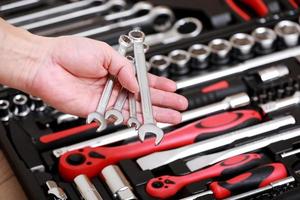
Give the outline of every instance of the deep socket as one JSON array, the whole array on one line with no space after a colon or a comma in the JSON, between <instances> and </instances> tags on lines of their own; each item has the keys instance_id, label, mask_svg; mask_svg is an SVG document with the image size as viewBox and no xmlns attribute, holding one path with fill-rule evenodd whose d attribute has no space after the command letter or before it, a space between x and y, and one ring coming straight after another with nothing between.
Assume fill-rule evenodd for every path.
<instances>
[{"instance_id":1,"label":"deep socket","mask_svg":"<svg viewBox=\"0 0 300 200\"><path fill-rule=\"evenodd\" d=\"M230 42L226 40L222 39L213 39L208 45L211 51L211 62L214 64L219 65L223 65L229 62L230 58L230 54L232 49L232 46Z\"/></svg>"},{"instance_id":2,"label":"deep socket","mask_svg":"<svg viewBox=\"0 0 300 200\"><path fill-rule=\"evenodd\" d=\"M41 98L34 96L30 95L31 104L30 108L31 110L41 112L45 110L47 106L46 105L42 100Z\"/></svg>"},{"instance_id":3,"label":"deep socket","mask_svg":"<svg viewBox=\"0 0 300 200\"><path fill-rule=\"evenodd\" d=\"M297 45L299 41L300 30L300 26L296 23L288 20L283 20L276 25L274 29L282 44L287 47L292 47Z\"/></svg>"},{"instance_id":4,"label":"deep socket","mask_svg":"<svg viewBox=\"0 0 300 200\"><path fill-rule=\"evenodd\" d=\"M170 52L168 56L170 60L171 63L170 70L171 73L177 75L182 75L188 73L189 69L188 65L190 60L190 56L188 52L183 50L178 50L178 49Z\"/></svg>"},{"instance_id":5,"label":"deep socket","mask_svg":"<svg viewBox=\"0 0 300 200\"><path fill-rule=\"evenodd\" d=\"M3 121L9 121L11 114L9 110L9 107L10 105L9 101L5 100L0 100L0 120Z\"/></svg>"},{"instance_id":6,"label":"deep socket","mask_svg":"<svg viewBox=\"0 0 300 200\"><path fill-rule=\"evenodd\" d=\"M205 45L201 44L195 44L191 46L188 51L191 57L191 59L190 64L191 68L196 69L204 69L208 67L208 60L211 53L211 51L209 47Z\"/></svg>"},{"instance_id":7,"label":"deep socket","mask_svg":"<svg viewBox=\"0 0 300 200\"><path fill-rule=\"evenodd\" d=\"M18 116L23 117L27 116L30 112L30 109L28 105L26 104L28 104L28 100L27 96L26 96L22 94L19 94L15 96L14 95L13 102L15 106L14 113L13 111L14 115Z\"/></svg>"},{"instance_id":8,"label":"deep socket","mask_svg":"<svg viewBox=\"0 0 300 200\"><path fill-rule=\"evenodd\" d=\"M252 33L252 35L255 40L256 44L255 51L259 54L267 54L273 51L274 51L276 39L277 39L277 35L276 34L272 29L264 27L258 27L260 28L256 28Z\"/></svg>"},{"instance_id":9,"label":"deep socket","mask_svg":"<svg viewBox=\"0 0 300 200\"><path fill-rule=\"evenodd\" d=\"M233 56L238 59L241 60L246 60L252 57L253 57L253 49L255 44L255 40L254 39L251 35L243 33L235 33L230 39L230 41L233 47Z\"/></svg>"},{"instance_id":10,"label":"deep socket","mask_svg":"<svg viewBox=\"0 0 300 200\"><path fill-rule=\"evenodd\" d=\"M170 64L170 60L167 56L161 55L156 55L152 57L151 57L149 61L151 70L153 73L159 76L168 76L168 71Z\"/></svg>"}]
</instances>

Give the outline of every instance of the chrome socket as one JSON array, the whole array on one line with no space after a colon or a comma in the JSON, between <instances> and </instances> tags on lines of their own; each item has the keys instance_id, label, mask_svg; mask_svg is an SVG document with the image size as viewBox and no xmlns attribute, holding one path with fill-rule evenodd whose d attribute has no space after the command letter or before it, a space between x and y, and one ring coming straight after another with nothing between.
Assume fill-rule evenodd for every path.
<instances>
[{"instance_id":1,"label":"chrome socket","mask_svg":"<svg viewBox=\"0 0 300 200\"><path fill-rule=\"evenodd\" d=\"M271 29L264 27L258 27L260 28L256 28L252 33L252 35L256 43L255 50L258 54L267 54L273 51L274 51L275 45L275 44L277 37L276 32Z\"/></svg>"},{"instance_id":2,"label":"chrome socket","mask_svg":"<svg viewBox=\"0 0 300 200\"><path fill-rule=\"evenodd\" d=\"M15 106L15 108L13 114L16 116L24 117L28 115L30 113L30 109L28 105L28 100L27 96L26 96L22 94L19 94L15 96L14 95L13 102Z\"/></svg>"},{"instance_id":3,"label":"chrome socket","mask_svg":"<svg viewBox=\"0 0 300 200\"><path fill-rule=\"evenodd\" d=\"M211 51L211 61L213 64L222 65L223 65L229 62L230 58L230 54L232 49L232 46L230 42L226 40L222 39L213 39L208 45Z\"/></svg>"},{"instance_id":4,"label":"chrome socket","mask_svg":"<svg viewBox=\"0 0 300 200\"><path fill-rule=\"evenodd\" d=\"M93 184L86 175L79 175L75 177L74 182L83 199L86 200L103 200L103 199Z\"/></svg>"},{"instance_id":5,"label":"chrome socket","mask_svg":"<svg viewBox=\"0 0 300 200\"><path fill-rule=\"evenodd\" d=\"M196 45L192 45L188 50L189 53L191 57L191 63L190 61L191 68L196 69L204 69L208 67L208 60L211 53L211 51L209 47L205 45L201 44L194 44Z\"/></svg>"},{"instance_id":6,"label":"chrome socket","mask_svg":"<svg viewBox=\"0 0 300 200\"><path fill-rule=\"evenodd\" d=\"M41 98L34 96L30 95L31 104L30 108L32 111L36 111L41 112L45 110L47 106L46 105L42 100Z\"/></svg>"},{"instance_id":7,"label":"chrome socket","mask_svg":"<svg viewBox=\"0 0 300 200\"><path fill-rule=\"evenodd\" d=\"M255 40L254 39L251 35L243 33L235 33L230 39L231 44L233 48L233 56L238 59L241 60L245 60L250 58L253 57L253 49L255 44Z\"/></svg>"},{"instance_id":8,"label":"chrome socket","mask_svg":"<svg viewBox=\"0 0 300 200\"><path fill-rule=\"evenodd\" d=\"M280 41L284 46L288 47L292 47L297 45L299 41L300 29L299 23L298 25L297 23L287 20L285 20L280 22L275 26L274 30L278 37L279 37Z\"/></svg>"},{"instance_id":9,"label":"chrome socket","mask_svg":"<svg viewBox=\"0 0 300 200\"><path fill-rule=\"evenodd\" d=\"M168 70L171 63L170 64L170 60L167 56L161 55L156 55L152 57L151 57L149 61L150 67L152 72L157 75L160 76L168 76Z\"/></svg>"},{"instance_id":10,"label":"chrome socket","mask_svg":"<svg viewBox=\"0 0 300 200\"><path fill-rule=\"evenodd\" d=\"M10 105L9 101L5 100L0 100L0 120L3 121L9 121L9 120L11 116L11 112L10 114L9 107Z\"/></svg>"},{"instance_id":11,"label":"chrome socket","mask_svg":"<svg viewBox=\"0 0 300 200\"><path fill-rule=\"evenodd\" d=\"M168 56L170 60L171 63L170 70L171 73L177 75L183 75L189 72L189 67L188 67L190 59L191 58L189 53L187 51L181 50L174 50L170 52Z\"/></svg>"}]
</instances>

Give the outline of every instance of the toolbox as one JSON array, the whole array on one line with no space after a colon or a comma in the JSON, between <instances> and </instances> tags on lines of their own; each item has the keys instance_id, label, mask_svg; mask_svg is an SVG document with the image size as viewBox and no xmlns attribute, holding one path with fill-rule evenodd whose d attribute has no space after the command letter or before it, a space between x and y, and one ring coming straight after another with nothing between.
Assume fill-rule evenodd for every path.
<instances>
[{"instance_id":1,"label":"toolbox","mask_svg":"<svg viewBox=\"0 0 300 200\"><path fill-rule=\"evenodd\" d=\"M145 56L150 67L150 73L169 78L177 82L177 93L184 95L189 100L189 107L183 113L183 122L177 125L157 124L166 133L161 143L156 146L153 138L149 137L143 143L138 140L136 130L122 125L110 125L102 132L96 132L97 123L86 124L86 119L63 113L47 105L39 98L2 85L0 91L0 144L28 198L32 200L81 200L114 200L152 200L159 199L182 200L244 199L255 200L287 200L300 199L300 37L299 11L300 1L296 0L212 0L208 1L194 0L151 0L145 1L123 0L61 0L17 1L5 0L0 2L0 16L12 24L39 35L47 36L76 35L103 41L117 48L119 36L134 29L142 30L146 35L146 44L150 46Z\"/></svg>"}]
</instances>

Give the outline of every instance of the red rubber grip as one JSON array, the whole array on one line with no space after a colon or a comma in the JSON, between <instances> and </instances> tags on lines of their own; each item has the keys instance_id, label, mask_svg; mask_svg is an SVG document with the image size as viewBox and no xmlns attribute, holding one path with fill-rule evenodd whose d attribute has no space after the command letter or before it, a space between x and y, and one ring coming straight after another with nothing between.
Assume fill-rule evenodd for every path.
<instances>
[{"instance_id":1,"label":"red rubber grip","mask_svg":"<svg viewBox=\"0 0 300 200\"><path fill-rule=\"evenodd\" d=\"M106 166L117 163L119 161L126 159L131 159L143 156L157 151L161 151L179 147L186 145L191 144L202 135L210 135L214 136L223 133L227 131L231 131L237 127L245 126L249 125L249 122L256 123L261 120L261 116L257 111L251 110L238 110L240 111L228 112L219 114L202 119L166 134L160 145L156 146L154 142L155 138L146 139L143 143L140 142L136 142L124 145L113 147L97 147L93 148L87 147L83 149L68 152L60 157L59 164L59 171L61 176L68 181L72 181L74 177L80 174L84 174L91 178L95 176Z\"/></svg>"},{"instance_id":2,"label":"red rubber grip","mask_svg":"<svg viewBox=\"0 0 300 200\"><path fill-rule=\"evenodd\" d=\"M266 5L263 1L264 0L241 0L243 3L251 7L260 17L264 17L264 16L268 15L269 11L268 7ZM243 10L235 3L235 0L226 0L227 5L237 14L244 20L246 21L250 21L251 20L251 16L249 15Z\"/></svg>"},{"instance_id":3,"label":"red rubber grip","mask_svg":"<svg viewBox=\"0 0 300 200\"><path fill-rule=\"evenodd\" d=\"M221 182L214 182L210 184L211 191L213 191L215 198L220 199L226 198L232 195L243 193L252 190L263 187L268 185L272 182L285 178L288 174L285 166L281 163L272 163L257 168L248 172L235 177L229 180Z\"/></svg>"},{"instance_id":4,"label":"red rubber grip","mask_svg":"<svg viewBox=\"0 0 300 200\"><path fill-rule=\"evenodd\" d=\"M179 190L189 184L211 178L222 176L231 176L248 171L249 170L260 165L262 156L258 154L254 153L250 153L248 154L244 154L233 157L225 160L205 169L194 172L187 175L181 176L163 176L152 179L148 181L146 188L147 193L152 196L160 199L164 199L169 198L179 192Z\"/></svg>"},{"instance_id":5,"label":"red rubber grip","mask_svg":"<svg viewBox=\"0 0 300 200\"><path fill-rule=\"evenodd\" d=\"M65 130L49 134L42 136L39 139L40 142L45 144L60 140L67 137L79 134L85 131L90 129L97 128L99 125L96 123L90 123L92 124L87 124L80 126Z\"/></svg>"}]
</instances>

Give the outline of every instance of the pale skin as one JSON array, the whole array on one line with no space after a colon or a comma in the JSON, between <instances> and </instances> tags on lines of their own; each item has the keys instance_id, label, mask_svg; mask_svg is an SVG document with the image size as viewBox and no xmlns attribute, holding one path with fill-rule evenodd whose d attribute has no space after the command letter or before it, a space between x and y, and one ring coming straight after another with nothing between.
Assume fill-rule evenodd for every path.
<instances>
[{"instance_id":1,"label":"pale skin","mask_svg":"<svg viewBox=\"0 0 300 200\"><path fill-rule=\"evenodd\" d=\"M112 106L115 100L121 85L138 96L138 92L139 88L130 63L127 59L121 56L111 47L105 43L90 39L71 36L67 36L52 38L37 36L19 28L13 27L0 18L0 83L8 86L42 98L48 104L63 112L85 117L96 109L97 105L108 75L111 74L115 76L120 84L115 87L109 105ZM176 89L176 83L168 79L149 74L149 78L151 89L151 94L154 114L156 121L160 122L176 124L181 121L181 111L186 109L188 104L186 98L175 93ZM127 103L123 111L124 116L129 117ZM138 106L138 116L142 121L140 106Z\"/></svg>"}]
</instances>

